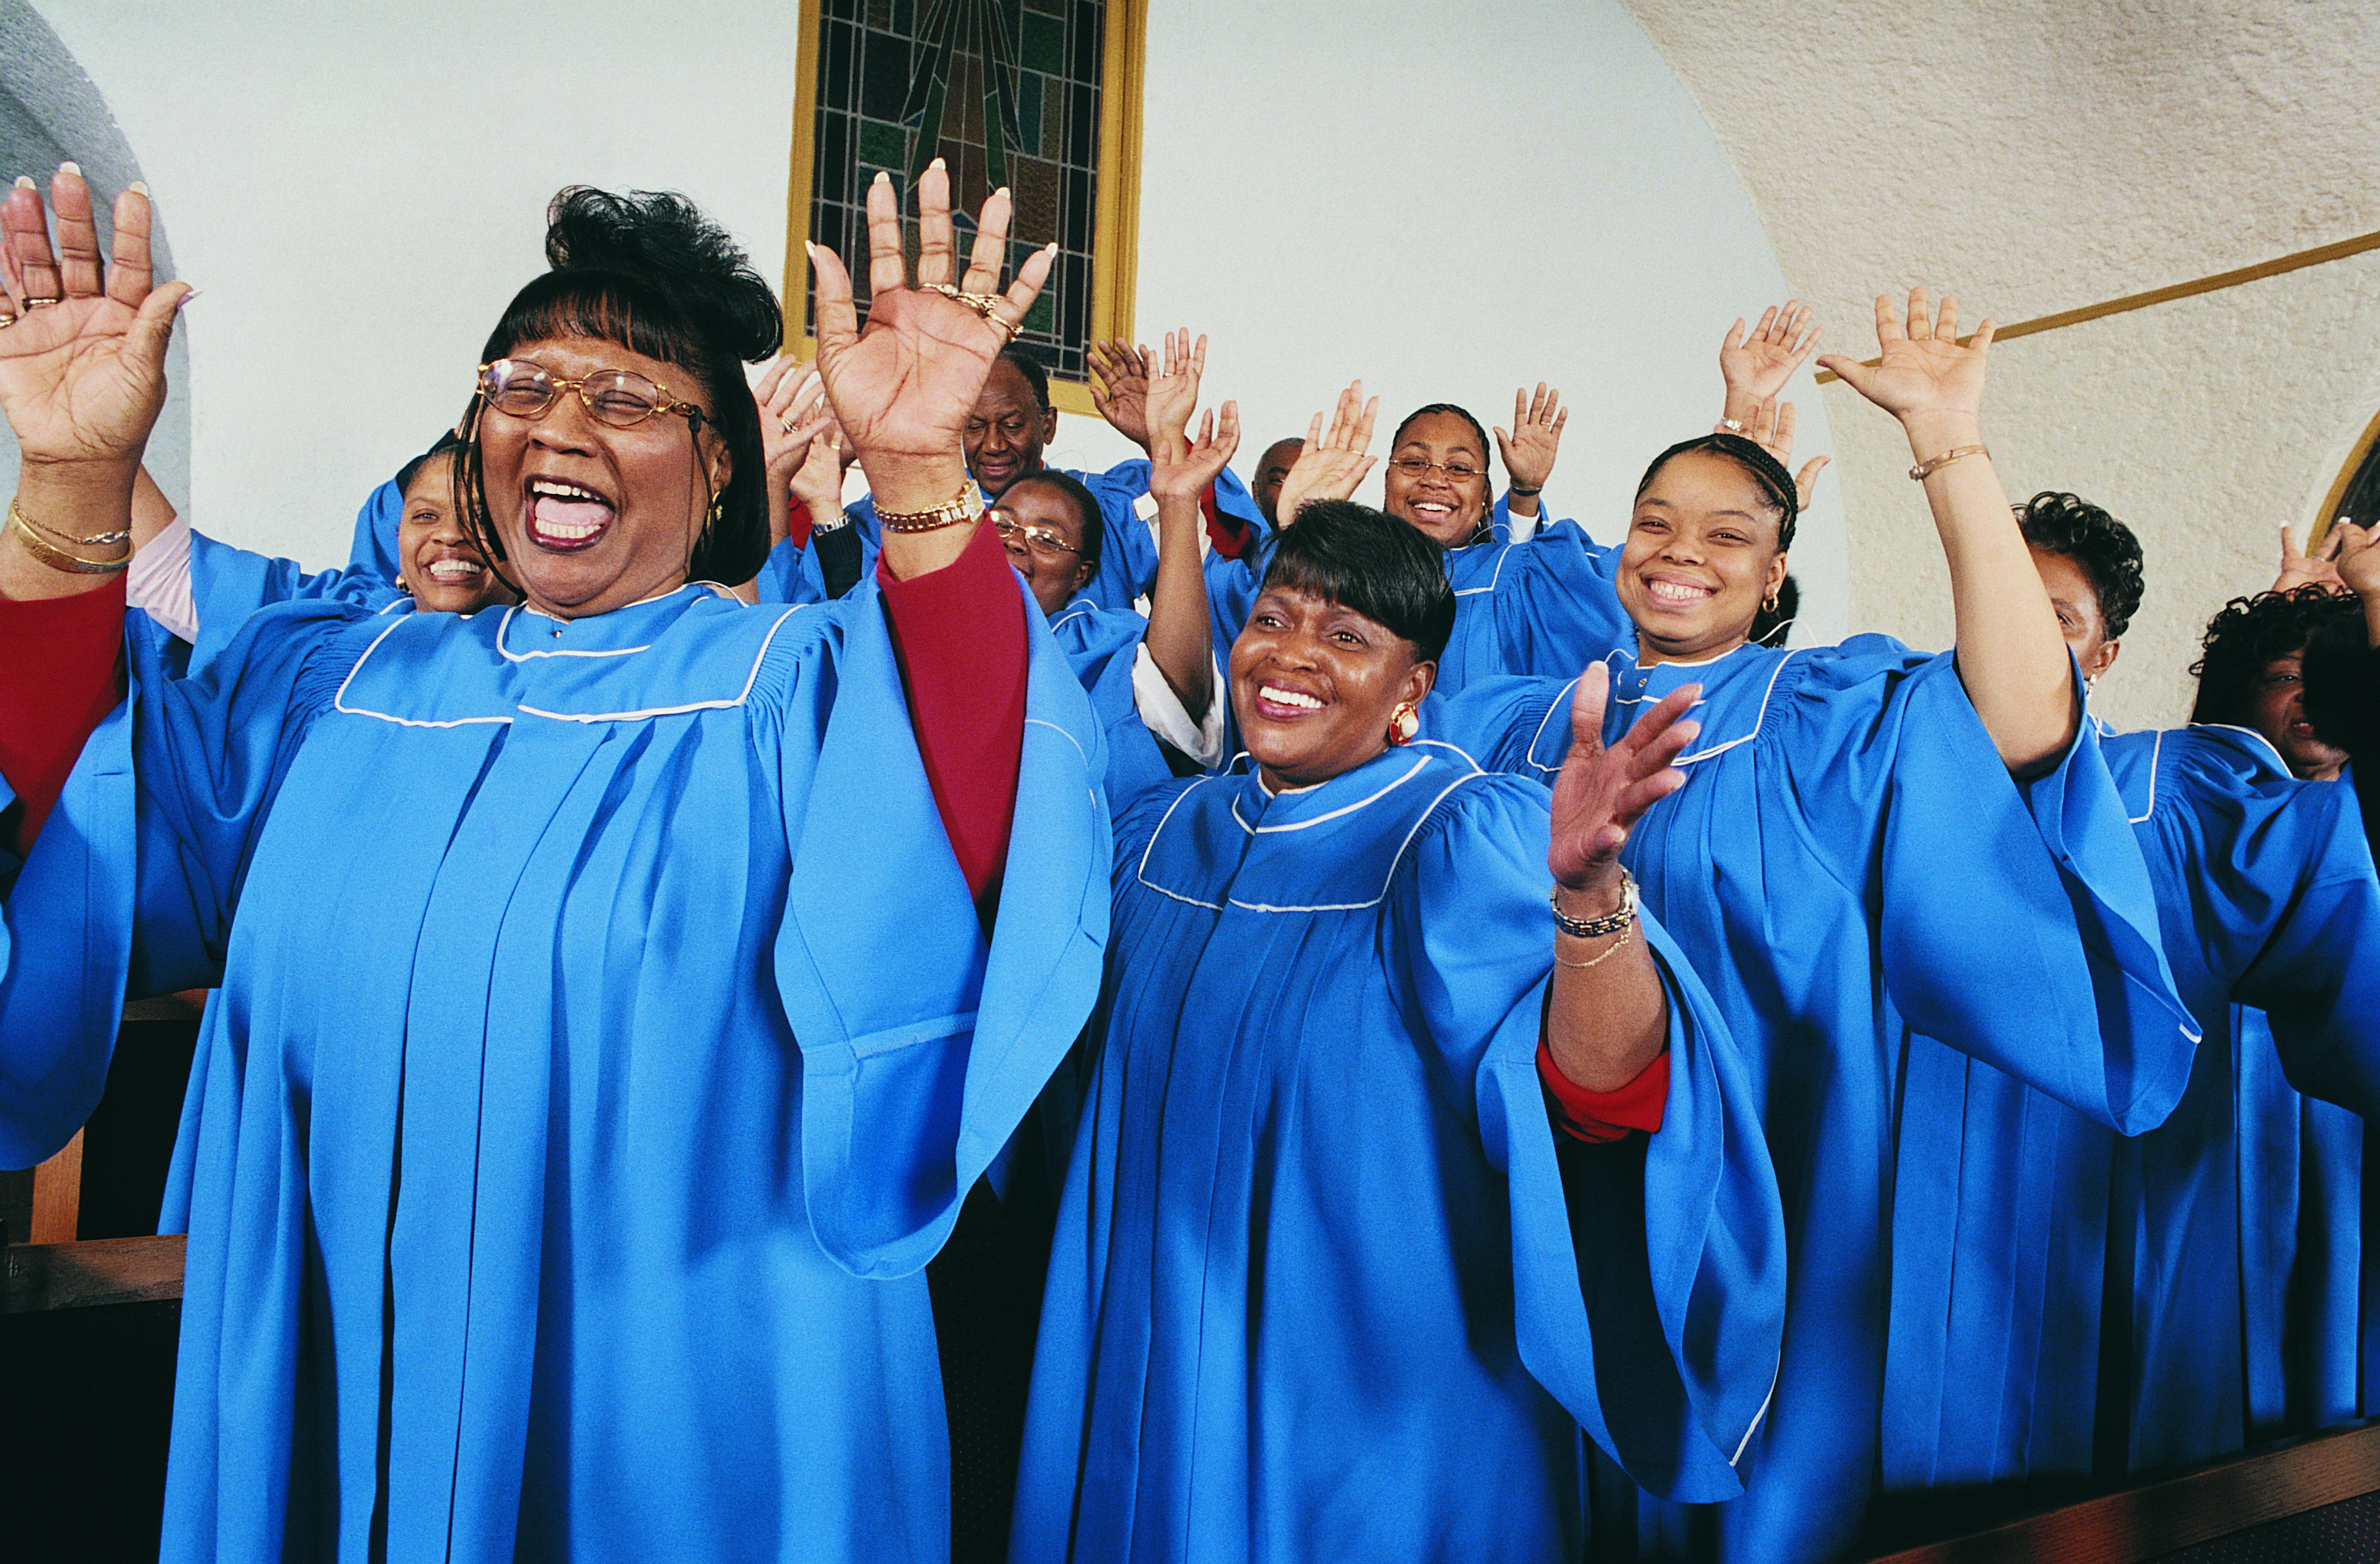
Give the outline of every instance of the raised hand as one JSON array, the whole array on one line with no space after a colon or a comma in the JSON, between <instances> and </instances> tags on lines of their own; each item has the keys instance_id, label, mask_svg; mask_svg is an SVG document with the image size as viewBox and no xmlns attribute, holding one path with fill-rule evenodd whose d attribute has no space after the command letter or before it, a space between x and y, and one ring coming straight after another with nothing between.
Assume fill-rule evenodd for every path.
<instances>
[{"instance_id":1,"label":"raised hand","mask_svg":"<svg viewBox=\"0 0 2380 1564\"><path fill-rule=\"evenodd\" d=\"M2293 528L2285 522L2280 527L2281 557L2279 570L2270 590L2279 592L2311 585L2335 591L2350 590L2335 564L2345 538L2345 528L2335 523L2311 550L2300 551L2295 541Z\"/></svg>"},{"instance_id":2,"label":"raised hand","mask_svg":"<svg viewBox=\"0 0 2380 1564\"><path fill-rule=\"evenodd\" d=\"M802 500L814 520L820 519L821 498L830 516L840 504L841 467L837 455L834 419L814 361L802 363L782 357L773 362L755 387L763 440L770 503L769 511L772 543L783 541L789 532L788 494Z\"/></svg>"},{"instance_id":3,"label":"raised hand","mask_svg":"<svg viewBox=\"0 0 2380 1564\"><path fill-rule=\"evenodd\" d=\"M1653 805L1685 784L1686 776L1671 763L1700 732L1699 723L1685 717L1701 695L1700 685L1682 686L1643 713L1617 744L1607 748L1600 738L1610 689L1608 665L1598 661L1577 682L1572 705L1572 746L1554 783L1548 868L1559 884L1584 894L1618 890L1619 856L1633 826Z\"/></svg>"},{"instance_id":4,"label":"raised hand","mask_svg":"<svg viewBox=\"0 0 2380 1564\"><path fill-rule=\"evenodd\" d=\"M1146 382L1147 440L1143 445L1153 456L1167 443L1183 443L1189 418L1196 407L1207 348L1207 338L1202 333L1193 345L1187 329L1178 329L1165 333L1161 362Z\"/></svg>"},{"instance_id":5,"label":"raised hand","mask_svg":"<svg viewBox=\"0 0 2380 1564\"><path fill-rule=\"evenodd\" d=\"M2335 566L2333 574L2342 586L2364 600L2368 614L2380 600L2380 526L2360 526L2341 519L2331 525L2325 541L2337 540L2330 557Z\"/></svg>"},{"instance_id":6,"label":"raised hand","mask_svg":"<svg viewBox=\"0 0 2380 1564\"><path fill-rule=\"evenodd\" d=\"M953 287L955 253L947 171L938 158L918 182L919 247L916 286L909 285L898 208L888 176L879 174L867 196L871 303L865 331L858 324L850 279L840 259L816 243L806 246L815 272L820 342L819 367L836 418L866 467L880 513L920 513L953 501L965 484L963 431L993 362L1038 294L1055 260L1055 242L1027 257L1005 292L995 296L1013 207L1005 188L984 202L965 277Z\"/></svg>"},{"instance_id":7,"label":"raised hand","mask_svg":"<svg viewBox=\"0 0 2380 1564\"><path fill-rule=\"evenodd\" d=\"M1092 394L1095 409L1117 430L1147 452L1151 445L1151 423L1145 406L1153 372L1148 351L1120 339L1103 339L1092 344L1088 358L1093 376Z\"/></svg>"},{"instance_id":8,"label":"raised hand","mask_svg":"<svg viewBox=\"0 0 2380 1564\"><path fill-rule=\"evenodd\" d=\"M1718 356L1726 394L1726 416L1745 419L1738 406L1747 407L1775 398L1816 347L1821 333L1810 325L1812 311L1797 300L1789 299L1783 306L1766 309L1756 325L1748 330L1740 317L1726 334Z\"/></svg>"},{"instance_id":9,"label":"raised hand","mask_svg":"<svg viewBox=\"0 0 2380 1564\"><path fill-rule=\"evenodd\" d=\"M1241 438L1236 402L1225 401L1218 413L1212 409L1203 416L1196 437L1160 442L1152 453L1148 491L1160 501L1181 500L1195 505L1231 460Z\"/></svg>"},{"instance_id":10,"label":"raised hand","mask_svg":"<svg viewBox=\"0 0 2380 1564\"><path fill-rule=\"evenodd\" d=\"M1918 286L1908 293L1905 318L1889 295L1879 295L1875 301L1876 325L1881 358L1873 367L1837 353L1821 356L1819 362L1864 397L1900 419L1905 427L1923 421L1979 425L1987 352L1997 323L1986 318L1968 343L1959 342L1956 296L1944 295L1938 312L1930 309L1927 290Z\"/></svg>"},{"instance_id":11,"label":"raised hand","mask_svg":"<svg viewBox=\"0 0 2380 1564\"><path fill-rule=\"evenodd\" d=\"M145 188L136 184L116 198L112 255L103 269L90 191L79 172L68 163L51 180L51 202L58 224L54 251L43 201L30 179L20 178L0 204L0 236L7 258L6 299L0 301L0 401L28 468L96 464L119 469L128 503L134 471L164 397L164 358L176 312L192 290L181 282L154 286L150 247L151 206Z\"/></svg>"},{"instance_id":12,"label":"raised hand","mask_svg":"<svg viewBox=\"0 0 2380 1564\"><path fill-rule=\"evenodd\" d=\"M1304 504L1315 500L1349 498L1378 461L1366 454L1378 410L1378 397L1365 401L1360 379L1351 383L1339 396L1327 436L1321 412L1314 416L1301 455L1283 479L1274 512L1287 526Z\"/></svg>"},{"instance_id":13,"label":"raised hand","mask_svg":"<svg viewBox=\"0 0 2380 1564\"><path fill-rule=\"evenodd\" d=\"M1511 431L1500 427L1492 430L1508 474L1510 490L1514 495L1530 496L1539 492L1554 467L1561 434L1569 411L1560 406L1560 393L1538 382L1533 395L1525 387L1516 390L1514 420Z\"/></svg>"},{"instance_id":14,"label":"raised hand","mask_svg":"<svg viewBox=\"0 0 2380 1564\"><path fill-rule=\"evenodd\" d=\"M1794 404L1768 399L1748 409L1749 418L1734 420L1742 428L1730 430L1727 419L1715 427L1714 432L1736 432L1762 446L1791 471L1795 421ZM1806 511L1815 497L1818 478L1831 457L1822 455L1812 458L1794 477L1798 508Z\"/></svg>"}]
</instances>

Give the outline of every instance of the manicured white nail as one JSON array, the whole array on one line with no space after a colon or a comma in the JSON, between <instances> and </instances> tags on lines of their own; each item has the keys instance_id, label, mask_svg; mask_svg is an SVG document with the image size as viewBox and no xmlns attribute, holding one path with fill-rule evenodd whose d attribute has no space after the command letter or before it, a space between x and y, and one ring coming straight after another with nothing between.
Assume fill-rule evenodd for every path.
<instances>
[{"instance_id":1,"label":"manicured white nail","mask_svg":"<svg viewBox=\"0 0 2380 1564\"><path fill-rule=\"evenodd\" d=\"M889 184L889 173L880 169L875 176L873 183Z\"/></svg>"},{"instance_id":2,"label":"manicured white nail","mask_svg":"<svg viewBox=\"0 0 2380 1564\"><path fill-rule=\"evenodd\" d=\"M192 288L177 301L175 308L177 313L188 306L200 296L200 289Z\"/></svg>"},{"instance_id":3,"label":"manicured white nail","mask_svg":"<svg viewBox=\"0 0 2380 1564\"><path fill-rule=\"evenodd\" d=\"M929 164L929 170L946 170L946 164L944 159L938 156Z\"/></svg>"},{"instance_id":4,"label":"manicured white nail","mask_svg":"<svg viewBox=\"0 0 2380 1564\"><path fill-rule=\"evenodd\" d=\"M71 175L79 178L82 176L82 173L78 164L72 161L66 161L59 164L58 172Z\"/></svg>"},{"instance_id":5,"label":"manicured white nail","mask_svg":"<svg viewBox=\"0 0 2380 1564\"><path fill-rule=\"evenodd\" d=\"M36 188L35 183L30 176L20 175L15 180L14 188L23 189L32 189Z\"/></svg>"},{"instance_id":6,"label":"manicured white nail","mask_svg":"<svg viewBox=\"0 0 2380 1564\"><path fill-rule=\"evenodd\" d=\"M136 181L127 187L128 192L138 194L145 199L149 197L150 191L144 181Z\"/></svg>"},{"instance_id":7,"label":"manicured white nail","mask_svg":"<svg viewBox=\"0 0 2380 1564\"><path fill-rule=\"evenodd\" d=\"M1002 186L993 192L994 198L1006 198L1011 196L1010 187Z\"/></svg>"}]
</instances>

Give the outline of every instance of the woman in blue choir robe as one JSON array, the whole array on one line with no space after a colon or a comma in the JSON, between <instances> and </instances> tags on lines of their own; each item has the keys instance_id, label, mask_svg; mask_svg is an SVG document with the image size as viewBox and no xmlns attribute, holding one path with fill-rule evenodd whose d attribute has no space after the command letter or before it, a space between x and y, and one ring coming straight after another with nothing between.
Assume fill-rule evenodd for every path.
<instances>
[{"instance_id":1,"label":"woman in blue choir robe","mask_svg":"<svg viewBox=\"0 0 2380 1564\"><path fill-rule=\"evenodd\" d=\"M192 661L201 665L235 635L249 613L267 603L313 598L346 600L376 612L419 611L470 614L485 607L517 604L519 593L489 565L459 517L454 496L453 454L462 443L450 431L399 470L387 488L401 498L396 570L392 579L356 566L309 574L295 561L268 557L212 538L176 516L156 538L142 543L136 528L136 559L128 573L128 601L194 649Z\"/></svg>"},{"instance_id":2,"label":"woman in blue choir robe","mask_svg":"<svg viewBox=\"0 0 2380 1564\"><path fill-rule=\"evenodd\" d=\"M1759 607L1783 578L1798 497L1792 477L1761 446L1723 432L1683 443L1657 460L1641 486L1617 576L1635 636L1612 654L1617 714L1697 683L1702 736L1679 760L1690 782L1637 827L1627 854L1654 908L1708 985L1743 1046L1786 1206L1790 1291L1780 1381L1770 1417L1744 1460L1746 1497L1703 1514L1649 1501L1637 1508L1643 1555L1767 1560L1829 1558L1855 1545L1881 1464L1892 1235L1903 1219L1945 1226L1990 1218L1991 1197L1896 1177L1906 1038L1912 1025L2128 1132L2156 1123L2181 1093L2195 1037L2162 968L2151 891L2093 734L2079 728L2070 658L1980 440L1978 413L1989 326L1961 346L1949 299L1937 320L1921 291L1900 316L1878 300L1881 368L1832 358L1828 366L1903 423L1951 564L1959 637L1956 655L1924 656L1879 636L1787 652L1746 644ZM1451 701L1431 732L1492 765L1551 774L1570 743L1558 713L1569 692L1551 681L1493 681Z\"/></svg>"},{"instance_id":3,"label":"woman in blue choir robe","mask_svg":"<svg viewBox=\"0 0 2380 1564\"><path fill-rule=\"evenodd\" d=\"M179 980L218 977L185 1132L190 1231L165 1527L167 1558L944 1558L950 1547L942 1408L922 1266L1093 1005L1106 909L1098 731L986 534L938 511L964 484L953 422L1049 264L1030 259L990 318L904 282L892 195L870 191L875 309L860 335L841 264L815 251L826 376L839 418L921 529L887 538L888 586L832 609L752 611L684 579L759 556L759 438L738 360L775 347L775 302L727 240L676 199L565 192L549 239L572 260L523 291L491 340L466 471L475 534L528 598L519 611L376 619L322 600L266 608L198 675L135 665L128 819L51 818L113 865L138 849L137 970L180 959ZM80 537L106 532L155 409L177 284L146 295L144 199L116 208L119 303L68 262L62 304L0 327L0 395L30 454L21 503ZM950 789L1001 761L943 742L978 727L1010 734L1016 793L972 804ZM13 955L88 941L89 926L55 928L20 879L6 907ZM924 282L951 276L946 186L938 169L921 183ZM6 207L8 242L53 274L40 202L20 191ZM985 210L967 291L994 288L1007 202ZM95 252L79 178L59 176L67 253ZM15 542L0 545L0 597L55 592ZM1010 812L1034 823L1036 850L998 869ZM0 1052L16 1080L15 991L0 994ZM972 677L933 687L918 660L954 653ZM12 1135L53 1105L11 1097Z\"/></svg>"},{"instance_id":4,"label":"woman in blue choir robe","mask_svg":"<svg viewBox=\"0 0 2380 1564\"><path fill-rule=\"evenodd\" d=\"M1621 638L1627 624L1611 579L1618 552L1598 546L1572 521L1539 527L1524 540L1515 539L1510 516L1539 517L1538 490L1551 467L1565 413L1541 385L1536 400L1520 399L1513 435L1498 434L1514 486L1503 500L1494 498L1487 464L1488 433L1469 413L1451 404L1433 404L1410 414L1393 434L1382 508L1431 539L1442 551L1459 607L1434 688L1443 697L1499 674L1572 676L1590 659ZM1360 381L1341 394L1327 431L1318 413L1302 453L1282 483L1277 515L1293 517L1307 502L1350 496L1376 460L1366 455L1378 402L1362 399Z\"/></svg>"},{"instance_id":5,"label":"woman in blue choir robe","mask_svg":"<svg viewBox=\"0 0 2380 1564\"><path fill-rule=\"evenodd\" d=\"M1942 1146L1958 1141L1998 1147L2004 1226L1952 1233L1912 1227L1898 1236L1892 1406L1912 1485L1960 1485L2130 1472L2187 1463L2362 1415L2362 1118L2380 1103L2380 888L2350 789L2298 780L2269 737L2246 724L2101 736L2157 891L2165 945L2180 992L2205 1031L2186 1095L2165 1124L2122 1139L1998 1073L1921 1040L1912 1049L1902 1169L1927 1179L1945 1177ZM2140 545L2121 522L2074 495L2035 495L2021 520L2080 669L2095 682L2114 661L2142 589ZM2307 604L2270 596L2218 615L2207 662L2264 664L2302 634ZM1997 1336L1993 1373L1974 1373L1973 1344ZM1954 1319L1965 1352L1951 1362L1943 1338ZM2070 1387L2057 1397L2034 1394L2034 1382Z\"/></svg>"},{"instance_id":6,"label":"woman in blue choir robe","mask_svg":"<svg viewBox=\"0 0 2380 1564\"><path fill-rule=\"evenodd\" d=\"M1571 1559L1586 1541L1582 1430L1658 1490L1704 1499L1736 1492L1733 1462L1767 1402L1781 1291L1774 1185L1723 1027L1657 924L1633 926L1616 855L1632 819L1679 780L1667 762L1693 734L1682 697L1651 713L1609 752L1590 741L1549 796L1405 739L1454 611L1438 551L1402 523L1346 502L1318 502L1283 533L1229 677L1251 765L1140 796L1119 814L1109 985L1087 1057L1043 1306L1012 1558ZM1549 1122L1548 1097L1632 1105L1587 1117L1658 1130L1596 1146L1570 1142ZM1564 915L1611 915L1577 940L1548 926L1549 872Z\"/></svg>"}]
</instances>

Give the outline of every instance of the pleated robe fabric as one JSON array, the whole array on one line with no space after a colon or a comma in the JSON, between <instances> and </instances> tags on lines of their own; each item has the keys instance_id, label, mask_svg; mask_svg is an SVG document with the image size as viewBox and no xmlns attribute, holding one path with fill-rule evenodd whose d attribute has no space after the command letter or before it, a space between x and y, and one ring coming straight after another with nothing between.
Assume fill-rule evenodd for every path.
<instances>
[{"instance_id":1,"label":"pleated robe fabric","mask_svg":"<svg viewBox=\"0 0 2380 1564\"><path fill-rule=\"evenodd\" d=\"M1557 1146L1534 1061L1551 969L1546 791L1438 756L1393 750L1321 786L1272 796L1255 774L1224 775L1159 790L1122 811L1115 860L1114 952L1062 1194L1038 1342L1012 1558L1040 1560L1554 1560L1578 1558L1586 1524L1582 1430L1658 1489L1707 1499L1736 1491L1733 1462L1768 1399L1783 1293L1775 1187L1724 1027L1657 922L1644 922L1670 1003L1670 1089L1660 1131L1609 1147ZM1612 1158L1573 1208L1562 1157Z\"/></svg>"},{"instance_id":2,"label":"pleated robe fabric","mask_svg":"<svg viewBox=\"0 0 2380 1564\"><path fill-rule=\"evenodd\" d=\"M2128 1140L1985 1067L1920 1038L1912 1049L1901 1158L1905 1178L1943 1183L1960 1161L1977 1169L1995 1204L1961 1204L1956 1227L1911 1222L1898 1232L1887 1481L1905 1487L1966 1486L2091 1474L2106 1479L2205 1459L2363 1415L2362 1117L2380 1105L2380 886L2350 789L2297 781L2262 736L2236 727L2199 726L2103 738L2157 892L2167 952L2180 989L2206 1032L2181 1103L2162 1125Z\"/></svg>"},{"instance_id":3,"label":"pleated robe fabric","mask_svg":"<svg viewBox=\"0 0 2380 1564\"><path fill-rule=\"evenodd\" d=\"M832 608L756 611L695 588L569 624L521 612L375 617L324 600L264 609L205 671L176 679L167 657L136 659L132 704L95 734L68 789L138 793L95 830L59 838L121 879L138 858L128 954L93 949L77 905L37 903L30 863L7 899L11 971L124 960L149 984L222 983L201 1034L168 1204L190 1232L164 1528L166 1559L941 1559L949 1549L946 1434L924 1265L1095 1004L1108 908L1101 738L1069 669L1035 627L1016 816L1035 831L1006 861L994 940L985 939L922 770L878 595L870 584ZM0 1056L14 1079L20 1043L10 1009ZM84 1047L103 1062L114 1019Z\"/></svg>"},{"instance_id":4,"label":"pleated robe fabric","mask_svg":"<svg viewBox=\"0 0 2380 1564\"><path fill-rule=\"evenodd\" d=\"M1995 1205L1999 1190L1903 1177L1895 1161L1903 1139L1952 1131L1903 1111L1904 1075L1912 1028L2037 1087L2095 1121L2131 1133L2160 1122L2183 1092L2197 1037L2159 952L2155 897L2113 780L2087 727L2053 772L2021 786L2011 780L1960 684L1951 655L1925 656L1878 636L1829 648L1780 650L1746 646L1706 663L1638 666L1629 647L1606 649L1614 681L1603 738L1616 743L1644 707L1689 682L1704 685L1683 788L1646 815L1625 851L1645 898L1709 988L1742 1050L1783 1194L1790 1295L1777 1402L1742 1463L1746 1496L1706 1510L1641 1498L1634 1507L1641 1557L1792 1560L1831 1558L1855 1546L1882 1468L1888 1327L1895 1315L1892 1237L1907 1224L1949 1229ZM1500 679L1439 707L1425 731L1490 765L1550 778L1569 747L1572 682Z\"/></svg>"},{"instance_id":5,"label":"pleated robe fabric","mask_svg":"<svg viewBox=\"0 0 2380 1564\"><path fill-rule=\"evenodd\" d=\"M1455 626L1439 661L1435 688L1445 697L1456 696L1474 684L1500 675L1571 678L1597 655L1631 634L1631 625L1619 603L1613 580L1620 551L1596 544L1574 521L1547 522L1524 542L1512 540L1508 522L1497 519L1484 540L1447 552L1446 561L1458 602Z\"/></svg>"},{"instance_id":6,"label":"pleated robe fabric","mask_svg":"<svg viewBox=\"0 0 2380 1564\"><path fill-rule=\"evenodd\" d=\"M223 542L192 529L189 538L190 586L200 635L193 644L192 664L203 666L236 637L249 614L268 603L315 599L351 602L373 612L409 612L412 600L374 567L354 565L323 572L307 572L296 561L267 556Z\"/></svg>"},{"instance_id":7,"label":"pleated robe fabric","mask_svg":"<svg viewBox=\"0 0 2380 1564\"><path fill-rule=\"evenodd\" d=\"M1051 637L1082 685L1103 732L1107 746L1106 794L1111 802L1127 800L1171 779L1172 773L1139 710L1133 687L1134 665L1148 631L1148 622L1135 613L1100 610L1087 598L1076 598L1050 619ZM1219 687L1215 698L1227 698Z\"/></svg>"}]
</instances>

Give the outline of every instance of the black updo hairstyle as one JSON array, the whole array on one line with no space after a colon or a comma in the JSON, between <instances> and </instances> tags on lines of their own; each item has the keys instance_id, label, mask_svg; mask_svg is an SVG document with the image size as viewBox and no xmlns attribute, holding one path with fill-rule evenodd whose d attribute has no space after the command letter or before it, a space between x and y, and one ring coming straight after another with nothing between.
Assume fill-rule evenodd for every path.
<instances>
[{"instance_id":1,"label":"black updo hairstyle","mask_svg":"<svg viewBox=\"0 0 2380 1564\"><path fill-rule=\"evenodd\" d=\"M1047 467L1017 477L1002 491L1002 496L1028 484L1041 484L1055 490L1064 496L1077 513L1081 561L1097 568L1103 551L1105 527L1103 512L1096 496L1075 478L1061 470Z\"/></svg>"},{"instance_id":2,"label":"black updo hairstyle","mask_svg":"<svg viewBox=\"0 0 2380 1564\"><path fill-rule=\"evenodd\" d=\"M2020 527L2029 545L2076 561L2090 581L2110 641L2121 637L2137 610L2143 591L2143 552L2132 530L2104 509L2070 492L2046 491L2034 495L2019 512Z\"/></svg>"},{"instance_id":3,"label":"black updo hairstyle","mask_svg":"<svg viewBox=\"0 0 2380 1564\"><path fill-rule=\"evenodd\" d=\"M688 579L740 583L757 575L769 552L764 451L756 404L741 365L771 358L782 346L784 323L777 297L735 241L683 196L667 192L613 193L574 185L560 191L550 205L545 249L551 271L526 285L510 302L482 350L482 363L506 357L523 343L573 336L605 340L688 371L710 407L703 417L729 450L732 471L688 558ZM492 564L505 559L488 517L480 474L475 407L468 443L455 465L458 511ZM689 424L698 452L699 427Z\"/></svg>"},{"instance_id":4,"label":"black updo hairstyle","mask_svg":"<svg viewBox=\"0 0 2380 1564\"><path fill-rule=\"evenodd\" d=\"M1668 463L1679 455L1693 452L1708 452L1728 457L1747 470L1769 505L1779 512L1779 552L1789 552L1794 537L1799 511L1798 491L1791 473L1772 454L1754 441L1734 433L1714 432L1676 443L1658 455L1645 472L1635 492L1639 499Z\"/></svg>"},{"instance_id":5,"label":"black updo hairstyle","mask_svg":"<svg viewBox=\"0 0 2380 1564\"><path fill-rule=\"evenodd\" d=\"M2269 663L2301 651L2331 623L2348 618L2362 623L2360 600L2310 585L2281 592L2266 592L2231 600L2209 623L2203 638L2203 655L2188 670L2200 681L2189 721L2252 727L2251 708L2256 685Z\"/></svg>"},{"instance_id":6,"label":"black updo hairstyle","mask_svg":"<svg viewBox=\"0 0 2380 1564\"><path fill-rule=\"evenodd\" d=\"M1468 410L1457 405L1443 402L1427 405L1413 411L1398 425L1390 443L1390 460L1394 460L1394 450L1401 444L1410 425L1421 417L1442 414L1458 417L1470 426L1478 440L1482 454L1481 475L1488 486L1478 527L1472 542L1489 531L1494 505L1493 472L1489 464L1496 448L1491 443L1483 426Z\"/></svg>"},{"instance_id":7,"label":"black updo hairstyle","mask_svg":"<svg viewBox=\"0 0 2380 1564\"><path fill-rule=\"evenodd\" d=\"M1443 551L1417 527L1352 500L1317 500L1301 508L1293 521L1280 532L1262 586L1313 594L1371 618L1415 647L1417 661L1435 661L1443 652L1455 621L1456 600L1447 574Z\"/></svg>"}]
</instances>

